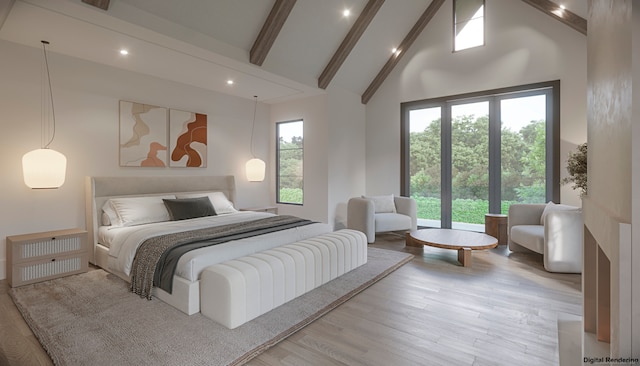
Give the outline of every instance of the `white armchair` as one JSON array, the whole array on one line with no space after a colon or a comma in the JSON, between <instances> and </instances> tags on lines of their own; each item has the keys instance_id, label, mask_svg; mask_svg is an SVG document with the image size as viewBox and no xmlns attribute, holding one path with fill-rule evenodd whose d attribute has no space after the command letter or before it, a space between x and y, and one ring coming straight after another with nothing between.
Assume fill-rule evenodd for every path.
<instances>
[{"instance_id":1,"label":"white armchair","mask_svg":"<svg viewBox=\"0 0 640 366\"><path fill-rule=\"evenodd\" d=\"M385 196L358 197L349 199L347 210L347 227L362 232L366 235L368 243L373 243L375 240L375 233L381 232L417 230L417 206L415 201L411 198L391 195Z\"/></svg>"},{"instance_id":2,"label":"white armchair","mask_svg":"<svg viewBox=\"0 0 640 366\"><path fill-rule=\"evenodd\" d=\"M578 207L550 203L546 204L514 204L510 206L508 216L509 249L514 252L525 252L532 251L543 255L544 267L548 272L581 273L583 258L583 227L582 212Z\"/></svg>"}]
</instances>

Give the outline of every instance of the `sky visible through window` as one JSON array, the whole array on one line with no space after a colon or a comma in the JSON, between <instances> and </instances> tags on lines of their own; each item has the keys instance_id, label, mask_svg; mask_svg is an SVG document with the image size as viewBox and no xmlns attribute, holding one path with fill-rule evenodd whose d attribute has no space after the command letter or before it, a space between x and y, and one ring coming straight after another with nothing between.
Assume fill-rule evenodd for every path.
<instances>
[{"instance_id":1,"label":"sky visible through window","mask_svg":"<svg viewBox=\"0 0 640 366\"><path fill-rule=\"evenodd\" d=\"M482 45L484 42L484 23L483 16L484 7L480 6L478 10L468 22L460 29L455 38L455 50L458 51ZM458 24L457 26L462 26L462 24Z\"/></svg>"},{"instance_id":2,"label":"sky visible through window","mask_svg":"<svg viewBox=\"0 0 640 366\"><path fill-rule=\"evenodd\" d=\"M284 142L291 142L292 137L296 136L297 137L303 137L303 121L296 121L298 122L280 123L278 131L279 133L279 137L282 137Z\"/></svg>"},{"instance_id":3,"label":"sky visible through window","mask_svg":"<svg viewBox=\"0 0 640 366\"><path fill-rule=\"evenodd\" d=\"M521 128L533 121L541 120L545 120L546 107L544 94L530 97L507 99L502 100L500 107L501 107L502 126L515 132L519 132ZM440 119L440 107L434 107L410 111L410 132L422 132L432 121ZM479 117L486 114L486 105L479 103L471 103L456 106L456 111L458 115L472 115Z\"/></svg>"}]
</instances>

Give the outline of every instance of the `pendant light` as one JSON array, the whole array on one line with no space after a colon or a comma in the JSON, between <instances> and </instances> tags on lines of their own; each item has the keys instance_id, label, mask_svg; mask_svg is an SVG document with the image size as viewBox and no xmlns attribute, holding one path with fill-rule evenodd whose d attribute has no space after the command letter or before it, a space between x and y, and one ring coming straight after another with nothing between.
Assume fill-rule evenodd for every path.
<instances>
[{"instance_id":1,"label":"pendant light","mask_svg":"<svg viewBox=\"0 0 640 366\"><path fill-rule=\"evenodd\" d=\"M25 184L32 189L49 189L58 188L65 182L66 166L66 157L61 153L49 148L55 136L55 114L51 84L47 57L46 46L50 42L42 41L46 77L46 81L43 76L42 98L41 143L41 148L26 153L22 158L23 174ZM52 126L49 130L49 112L47 114L50 100Z\"/></svg>"},{"instance_id":2,"label":"pendant light","mask_svg":"<svg viewBox=\"0 0 640 366\"><path fill-rule=\"evenodd\" d=\"M259 182L264 181L265 175L265 169L266 165L264 161L260 159L255 157L253 150L253 138L254 134L255 124L257 105L257 96L254 96L255 101L254 105L254 109L253 122L251 134L251 145L250 147L253 158L248 161L245 166L247 179L252 182Z\"/></svg>"}]
</instances>

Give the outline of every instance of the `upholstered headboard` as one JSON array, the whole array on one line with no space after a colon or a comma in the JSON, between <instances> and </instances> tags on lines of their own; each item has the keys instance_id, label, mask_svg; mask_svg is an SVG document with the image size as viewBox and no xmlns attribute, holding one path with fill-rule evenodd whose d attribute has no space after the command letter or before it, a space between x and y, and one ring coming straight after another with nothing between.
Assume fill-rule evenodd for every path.
<instances>
[{"instance_id":1,"label":"upholstered headboard","mask_svg":"<svg viewBox=\"0 0 640 366\"><path fill-rule=\"evenodd\" d=\"M204 192L217 191L223 192L231 202L235 203L236 195L235 180L234 176L128 176L126 177L86 177L85 184L85 195L86 199L85 208L86 225L89 237L94 242L90 251L90 262L95 264L95 247L98 241L98 227L101 220L103 204L109 199L115 197L138 196L171 193Z\"/></svg>"}]
</instances>

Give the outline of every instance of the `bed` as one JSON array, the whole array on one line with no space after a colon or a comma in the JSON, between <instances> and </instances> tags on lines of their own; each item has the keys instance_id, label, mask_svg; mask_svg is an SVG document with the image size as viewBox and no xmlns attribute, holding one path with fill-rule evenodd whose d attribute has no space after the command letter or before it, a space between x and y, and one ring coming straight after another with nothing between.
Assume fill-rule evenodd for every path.
<instances>
[{"instance_id":1,"label":"bed","mask_svg":"<svg viewBox=\"0 0 640 366\"><path fill-rule=\"evenodd\" d=\"M90 252L90 262L130 282L136 253L144 243L159 235L178 236L186 232L209 230L252 222L276 219L271 217L276 215L267 212L237 211L234 206L236 195L235 180L232 176L156 177L86 177L86 220L89 237L93 242L93 248ZM308 222L290 228L267 232L258 236L245 237L211 246L193 250L176 259L175 273L170 280L170 292L154 286L151 290L151 295L190 315L200 311L200 294L199 277L203 270L211 265L331 232L330 225L322 223ZM158 214L162 209L163 200L173 201L198 200L208 196L216 210L216 215L174 220L172 215L180 215L180 210L169 209L169 215L165 212ZM115 206L117 212L107 212Z\"/></svg>"}]
</instances>

